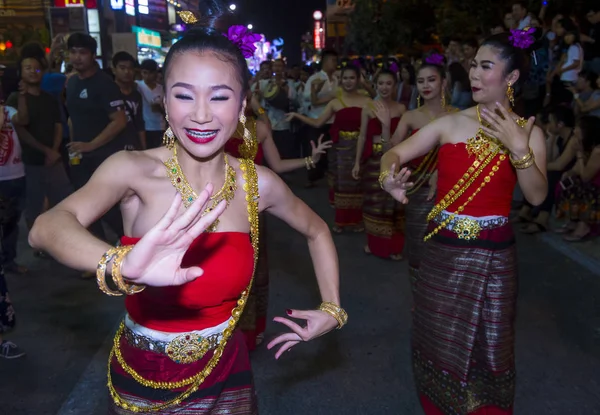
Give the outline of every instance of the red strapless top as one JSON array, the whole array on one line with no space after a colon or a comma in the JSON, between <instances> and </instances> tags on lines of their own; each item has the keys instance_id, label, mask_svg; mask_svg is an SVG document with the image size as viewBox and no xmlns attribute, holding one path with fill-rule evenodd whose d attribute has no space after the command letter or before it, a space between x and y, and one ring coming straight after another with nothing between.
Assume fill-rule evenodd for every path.
<instances>
[{"instance_id":1,"label":"red strapless top","mask_svg":"<svg viewBox=\"0 0 600 415\"><path fill-rule=\"evenodd\" d=\"M382 127L381 123L378 118L374 117L368 121L366 135L365 147L363 153L363 160L368 158L372 155L373 149L373 137L382 134ZM390 128L390 138L394 133L397 127L401 117L395 117L391 119Z\"/></svg>"},{"instance_id":2,"label":"red strapless top","mask_svg":"<svg viewBox=\"0 0 600 415\"><path fill-rule=\"evenodd\" d=\"M237 158L242 158L239 148L243 143L243 138L232 137L226 142L225 147L225 152ZM254 159L255 164L262 165L264 159L264 155L262 147L262 143L259 143L258 146L257 153Z\"/></svg>"},{"instance_id":3,"label":"red strapless top","mask_svg":"<svg viewBox=\"0 0 600 415\"><path fill-rule=\"evenodd\" d=\"M499 169L485 186L465 208L461 214L477 217L496 215L508 217L510 212L513 193L517 180L516 173L508 157L500 164ZM436 204L444 197L463 176L475 160L475 156L469 157L464 143L446 144L441 146L438 155L438 176ZM473 183L447 210L453 213L468 199L479 186L498 160L498 155L486 167Z\"/></svg>"},{"instance_id":4,"label":"red strapless top","mask_svg":"<svg viewBox=\"0 0 600 415\"><path fill-rule=\"evenodd\" d=\"M187 332L212 327L224 322L231 316L231 312L244 289L248 286L252 275L254 263L252 247L249 234L238 232L219 232L215 233L203 233L194 241L184 256L182 262L182 267L200 266L205 273L194 281L175 287L147 287L143 292L127 297L125 304L128 313L135 322L152 329L165 332ZM124 237L120 238L123 245L135 244L141 238Z\"/></svg>"},{"instance_id":5,"label":"red strapless top","mask_svg":"<svg viewBox=\"0 0 600 415\"><path fill-rule=\"evenodd\" d=\"M358 107L346 107L339 110L335 114L334 121L330 128L330 138L336 144L339 140L339 134L341 131L352 132L359 132L360 130L362 108Z\"/></svg>"}]
</instances>

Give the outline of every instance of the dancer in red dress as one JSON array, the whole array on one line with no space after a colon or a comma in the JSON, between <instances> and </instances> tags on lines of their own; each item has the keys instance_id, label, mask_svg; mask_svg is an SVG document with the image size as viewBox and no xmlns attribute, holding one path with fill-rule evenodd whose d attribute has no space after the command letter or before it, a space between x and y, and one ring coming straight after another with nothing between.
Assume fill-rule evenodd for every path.
<instances>
[{"instance_id":1,"label":"dancer in red dress","mask_svg":"<svg viewBox=\"0 0 600 415\"><path fill-rule=\"evenodd\" d=\"M371 99L358 91L360 72L356 67L348 65L341 70L342 90L339 97L329 102L319 119L312 119L297 113L291 113L289 119L297 118L303 122L317 128L325 124L331 117L335 117L330 130L330 137L333 143L328 167L333 179L334 189L335 224L331 229L338 234L347 229L358 232L363 232L362 208L363 196L360 182L354 179L352 175L352 169L354 165L357 141L359 135L362 109Z\"/></svg>"},{"instance_id":2,"label":"dancer in red dress","mask_svg":"<svg viewBox=\"0 0 600 415\"><path fill-rule=\"evenodd\" d=\"M362 160L367 160L362 176L362 182L364 190L363 215L367 237L367 244L364 248L365 253L392 260L403 260L402 253L404 246L404 206L381 188L378 181L381 158L385 151L391 148L390 142L391 134L396 128L400 119L406 110L405 106L393 100L393 93L396 88L396 76L393 72L386 70L381 70L378 74L375 81L379 98L363 110L360 135L357 146L355 162L352 173L355 180L360 180L360 175Z\"/></svg>"},{"instance_id":3,"label":"dancer in red dress","mask_svg":"<svg viewBox=\"0 0 600 415\"><path fill-rule=\"evenodd\" d=\"M514 30L509 34L495 35L484 41L471 65L470 80L477 106L433 121L384 155L381 166L381 185L400 202L408 204L407 191L411 186L409 169L395 169L439 146L436 203L430 214L414 297L412 345L414 376L426 415L512 414L515 386L514 327L517 286L514 236L508 220L514 187L517 181L526 199L536 206L543 201L547 193L545 141L543 132L534 125L534 119L520 119L508 109L513 102L514 87L519 81L526 59L525 49L535 40L525 32Z\"/></svg>"},{"instance_id":4,"label":"dancer in red dress","mask_svg":"<svg viewBox=\"0 0 600 415\"><path fill-rule=\"evenodd\" d=\"M138 152L119 152L105 161L86 185L57 206L38 218L29 236L31 245L48 252L65 265L85 271L96 270L98 285L108 295L126 294L126 316L118 330L110 356L108 379L112 414L132 414L140 412L202 414L257 414L257 408L247 348L237 325L251 290L259 249L259 212L266 211L274 214L307 237L323 302L316 310L286 310L289 317L307 321L301 324L280 316L273 319L292 330L273 339L267 348L277 347L276 358L302 341L308 341L345 324L347 316L339 306L338 260L328 226L292 193L276 174L247 160L226 156L224 147L244 114L244 101L248 88L248 70L243 52L251 53L256 37L239 26L231 28L227 37L211 28L193 27L170 49L165 61L165 106L170 125L164 135L166 147ZM94 237L86 228L117 202L123 213L125 234L119 247L112 247ZM214 1L202 1L202 14L209 25L226 7ZM108 286L105 276L109 270L116 287ZM188 11L181 15L190 23Z\"/></svg>"}]
</instances>

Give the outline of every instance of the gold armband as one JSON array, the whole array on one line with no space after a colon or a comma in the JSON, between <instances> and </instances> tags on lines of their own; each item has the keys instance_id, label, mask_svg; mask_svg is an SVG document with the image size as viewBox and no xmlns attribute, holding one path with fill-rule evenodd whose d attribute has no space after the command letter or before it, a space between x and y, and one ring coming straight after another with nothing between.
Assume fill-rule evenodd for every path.
<instances>
[{"instance_id":1,"label":"gold armband","mask_svg":"<svg viewBox=\"0 0 600 415\"><path fill-rule=\"evenodd\" d=\"M348 321L348 316L345 310L339 306L331 302L323 302L318 309L329 314L334 318L335 318L338 323L337 329L341 329Z\"/></svg>"}]
</instances>

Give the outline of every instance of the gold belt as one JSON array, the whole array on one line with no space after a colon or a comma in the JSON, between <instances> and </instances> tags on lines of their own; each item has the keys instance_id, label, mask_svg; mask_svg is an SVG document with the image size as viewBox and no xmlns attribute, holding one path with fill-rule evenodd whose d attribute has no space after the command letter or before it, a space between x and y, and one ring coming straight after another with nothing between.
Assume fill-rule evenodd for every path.
<instances>
[{"instance_id":1,"label":"gold belt","mask_svg":"<svg viewBox=\"0 0 600 415\"><path fill-rule=\"evenodd\" d=\"M378 153L383 152L383 143L379 142L380 143L373 143L373 147L372 145L373 151L374 153Z\"/></svg>"},{"instance_id":2,"label":"gold belt","mask_svg":"<svg viewBox=\"0 0 600 415\"><path fill-rule=\"evenodd\" d=\"M446 229L447 229L455 233L459 239L470 240L474 240L478 238L482 230L498 228L507 224L509 218L501 216L483 219L461 216L457 216L450 220L446 225ZM447 212L443 212L434 219L434 222L440 224L448 220L452 215Z\"/></svg>"},{"instance_id":3,"label":"gold belt","mask_svg":"<svg viewBox=\"0 0 600 415\"><path fill-rule=\"evenodd\" d=\"M123 336L129 344L139 349L165 355L175 362L182 364L188 364L200 360L209 351L215 349L222 335L221 333L203 337L195 333L185 333L178 336L169 342L159 341L136 333L125 326L123 332Z\"/></svg>"},{"instance_id":4,"label":"gold belt","mask_svg":"<svg viewBox=\"0 0 600 415\"><path fill-rule=\"evenodd\" d=\"M358 131L340 131L339 133L339 137L342 139L347 140L351 140L358 139L360 132Z\"/></svg>"}]
</instances>

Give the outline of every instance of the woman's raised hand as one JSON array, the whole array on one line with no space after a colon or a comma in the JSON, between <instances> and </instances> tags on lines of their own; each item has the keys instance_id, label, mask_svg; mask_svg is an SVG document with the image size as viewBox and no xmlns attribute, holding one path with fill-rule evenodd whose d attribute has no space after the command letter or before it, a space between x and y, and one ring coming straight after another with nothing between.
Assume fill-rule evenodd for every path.
<instances>
[{"instance_id":1,"label":"woman's raised hand","mask_svg":"<svg viewBox=\"0 0 600 415\"><path fill-rule=\"evenodd\" d=\"M125 257L123 261L121 270L124 277L133 283L151 286L172 286L181 285L203 275L203 271L200 267L182 268L181 264L183 257L194 240L212 224L224 211L226 207L226 202L222 201L210 212L203 215L213 191L213 184L208 184L191 206L182 213L178 213L182 204L181 195L177 193L168 211L154 227L148 231Z\"/></svg>"},{"instance_id":2,"label":"woman's raised hand","mask_svg":"<svg viewBox=\"0 0 600 415\"><path fill-rule=\"evenodd\" d=\"M331 140L323 142L324 135L322 134L318 137L318 142L317 146L313 141L310 141L311 148L312 154L311 152L311 157L314 163L317 163L320 159L322 154L325 154L327 149L331 148L333 143Z\"/></svg>"}]
</instances>

